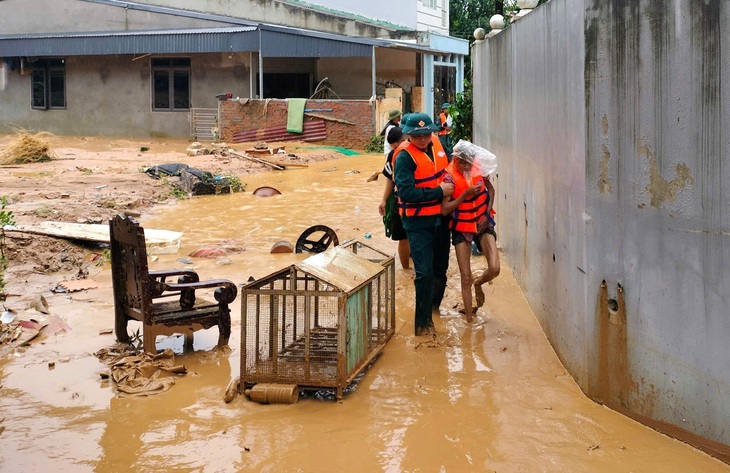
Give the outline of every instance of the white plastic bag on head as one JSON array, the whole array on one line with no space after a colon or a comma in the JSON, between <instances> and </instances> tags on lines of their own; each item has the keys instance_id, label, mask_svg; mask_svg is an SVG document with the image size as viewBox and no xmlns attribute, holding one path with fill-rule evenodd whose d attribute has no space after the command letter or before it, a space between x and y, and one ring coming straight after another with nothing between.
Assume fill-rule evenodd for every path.
<instances>
[{"instance_id":1,"label":"white plastic bag on head","mask_svg":"<svg viewBox=\"0 0 730 473\"><path fill-rule=\"evenodd\" d=\"M497 168L496 156L489 151L470 142L463 140L459 140L453 148L453 157L460 157L466 161L475 163L479 168L481 175L486 176L495 172Z\"/></svg>"}]
</instances>

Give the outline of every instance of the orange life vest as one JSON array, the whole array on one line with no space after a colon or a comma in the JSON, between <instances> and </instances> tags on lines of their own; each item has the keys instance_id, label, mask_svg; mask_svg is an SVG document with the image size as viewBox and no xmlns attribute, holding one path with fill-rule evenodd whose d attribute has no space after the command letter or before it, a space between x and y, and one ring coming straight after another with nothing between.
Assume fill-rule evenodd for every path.
<instances>
[{"instance_id":1,"label":"orange life vest","mask_svg":"<svg viewBox=\"0 0 730 473\"><path fill-rule=\"evenodd\" d=\"M440 124L442 128L446 128L447 126L447 117L446 113L441 112L439 116L440 122ZM445 135L449 133L449 131L445 129L443 129L438 132L439 135Z\"/></svg>"},{"instance_id":2,"label":"orange life vest","mask_svg":"<svg viewBox=\"0 0 730 473\"><path fill-rule=\"evenodd\" d=\"M432 150L434 157L434 161L432 161L427 154L419 149L409 141L402 143L394 154L394 158L401 151L406 151L416 164L416 168L414 175L415 187L420 188L432 188L438 186L443 180L445 170L449 163L447 156L437 137L433 135L431 141L433 145ZM407 203L402 201L398 196L399 215L408 217L440 215L441 211L441 199L431 201Z\"/></svg>"},{"instance_id":3,"label":"orange life vest","mask_svg":"<svg viewBox=\"0 0 730 473\"><path fill-rule=\"evenodd\" d=\"M471 172L471 179L469 180L457 170L454 160L448 166L446 171L452 178L455 188L451 199L456 199L471 186L480 185L483 190L476 195L465 199L452 214L450 218L450 228L459 232L472 233L477 233L477 223L487 217L487 206L490 197L486 187L484 179L481 175L477 165L473 166Z\"/></svg>"}]
</instances>

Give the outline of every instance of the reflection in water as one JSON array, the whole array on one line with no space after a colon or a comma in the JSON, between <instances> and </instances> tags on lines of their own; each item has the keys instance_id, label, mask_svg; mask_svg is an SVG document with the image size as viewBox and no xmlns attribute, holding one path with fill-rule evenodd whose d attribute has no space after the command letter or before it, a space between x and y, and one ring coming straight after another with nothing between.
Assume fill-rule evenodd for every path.
<instances>
[{"instance_id":1,"label":"reflection in water","mask_svg":"<svg viewBox=\"0 0 730 473\"><path fill-rule=\"evenodd\" d=\"M222 394L221 385L228 382L231 372L231 365L227 354L212 352L199 352L194 354L176 357L175 364L184 364L188 369L187 375L176 378L176 383L170 391L159 395L144 397L112 397L109 401L108 419L99 443L102 453L97 465L96 471L161 471L171 464L186 468L190 471L203 471L207 465L221 461L232 465L241 462L240 452L230 449L228 443L221 434L220 413Z\"/></svg>"},{"instance_id":2,"label":"reflection in water","mask_svg":"<svg viewBox=\"0 0 730 473\"><path fill-rule=\"evenodd\" d=\"M477 323L469 327L459 315L444 310L460 302L459 280L454 257L441 317L435 318L439 336L430 342L413 334L413 281L407 272L396 269L396 333L376 362L341 403L310 396L293 405L258 405L240 396L229 405L222 402L225 387L240 368L240 297L232 306L232 354L223 356L211 351L217 337L216 328L195 333L195 351L175 358L191 371L166 393L148 398L117 398L97 377L103 366L90 354L112 342L99 335L99 330L114 325L108 267L93 276L102 286L83 295L88 302L76 310L72 300L62 310L74 332L30 348L19 357L0 366L0 425L7 428L0 436L0 471L43 471L115 473L121 471L251 472L332 471L365 472L444 472L491 471L507 472L726 471L729 467L586 399L558 361L510 273L505 268L490 290ZM259 278L308 256L301 254L268 254L273 244L284 239L293 244L304 229L319 223L335 230L340 241L372 235L367 243L395 256L396 244L384 237L377 206L382 194L382 180L366 184L366 177L382 166L382 156L352 156L333 163L319 163L305 169L245 176L248 193L187 199L141 219L144 226L185 232L179 254L158 256L149 269L181 267L177 260L202 246L241 243L245 251L226 255L230 262L191 258L202 279L227 278L241 284L251 276ZM278 188L283 194L265 198L254 197L249 191L266 185ZM173 337L159 340L159 348L170 347L180 354L182 341ZM46 363L62 356L70 360L49 371ZM474 258L474 271L482 270L483 259Z\"/></svg>"}]
</instances>

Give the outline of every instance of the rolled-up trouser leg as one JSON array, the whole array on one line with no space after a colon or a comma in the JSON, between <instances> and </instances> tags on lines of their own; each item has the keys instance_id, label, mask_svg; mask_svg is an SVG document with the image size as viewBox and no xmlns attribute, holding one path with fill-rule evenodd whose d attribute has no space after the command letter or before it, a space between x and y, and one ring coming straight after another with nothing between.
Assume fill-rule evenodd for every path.
<instances>
[{"instance_id":1,"label":"rolled-up trouser leg","mask_svg":"<svg viewBox=\"0 0 730 473\"><path fill-rule=\"evenodd\" d=\"M431 315L434 285L433 259L435 228L424 229L407 230L408 239L411 249L411 255L414 265L415 277L414 281L416 302L415 307L415 331L418 335L420 330L433 324Z\"/></svg>"}]
</instances>

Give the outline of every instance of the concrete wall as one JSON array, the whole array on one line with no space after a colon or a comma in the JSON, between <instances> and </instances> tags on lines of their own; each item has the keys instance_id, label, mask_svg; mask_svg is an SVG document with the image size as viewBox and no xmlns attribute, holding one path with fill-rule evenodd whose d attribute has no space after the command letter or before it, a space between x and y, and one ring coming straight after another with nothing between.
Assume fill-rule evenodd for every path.
<instances>
[{"instance_id":1,"label":"concrete wall","mask_svg":"<svg viewBox=\"0 0 730 473\"><path fill-rule=\"evenodd\" d=\"M418 31L433 31L448 35L449 31L449 0L433 0L434 7L430 6L430 2L422 0L417 0L417 23Z\"/></svg>"},{"instance_id":2,"label":"concrete wall","mask_svg":"<svg viewBox=\"0 0 730 473\"><path fill-rule=\"evenodd\" d=\"M29 129L50 131L57 134L142 137L155 136L187 137L189 133L188 112L151 112L151 75L149 58L135 59L130 55L107 56L71 57L66 60L66 96L67 106L65 110L34 110L30 108L31 75L17 70L7 72L7 86L0 94L0 133L9 133L11 125ZM215 93L211 93L210 85L215 84L217 92L232 92L234 96L248 96L249 59L247 54L228 55L222 54L188 55L191 59L191 96L192 106L198 108L217 108Z\"/></svg>"},{"instance_id":3,"label":"concrete wall","mask_svg":"<svg viewBox=\"0 0 730 473\"><path fill-rule=\"evenodd\" d=\"M488 40L475 43L473 54L474 102L474 141L494 152L498 158L496 207L499 242L532 308L562 361L580 384L586 387L589 370L587 356L590 341L584 335L590 331L589 310L586 299L585 212L585 117L582 75L584 50L582 30L584 21L580 1L554 0L522 19L519 24Z\"/></svg>"},{"instance_id":4,"label":"concrete wall","mask_svg":"<svg viewBox=\"0 0 730 473\"><path fill-rule=\"evenodd\" d=\"M421 4L421 0L401 0L397 2L390 0L370 0L365 2L359 1L325 0L308 0L306 3L319 5L335 11L339 11L346 12L372 19L403 26L413 30L417 29L416 16L417 4Z\"/></svg>"},{"instance_id":5,"label":"concrete wall","mask_svg":"<svg viewBox=\"0 0 730 473\"><path fill-rule=\"evenodd\" d=\"M219 23L202 20L130 10L77 0L0 0L0 34L21 34L30 32L43 33L53 33L77 31L108 31L221 26Z\"/></svg>"},{"instance_id":6,"label":"concrete wall","mask_svg":"<svg viewBox=\"0 0 730 473\"><path fill-rule=\"evenodd\" d=\"M371 137L376 133L375 126L375 105L366 100L308 100L305 108L328 109L332 111L313 112L331 119L325 121L327 138L316 143L322 145L339 146L359 150L363 150ZM225 100L220 102L220 128L222 140L231 142L234 133L243 131L260 130L271 127L286 125L288 113L287 100L271 99L269 100L250 100L243 104L236 100ZM320 120L320 117L312 116L305 114L305 121L311 118Z\"/></svg>"},{"instance_id":7,"label":"concrete wall","mask_svg":"<svg viewBox=\"0 0 730 473\"><path fill-rule=\"evenodd\" d=\"M332 12L325 9L306 8L305 2L286 2L275 0L137 0L137 3L178 8L208 13L232 16L254 21L354 36L373 37L387 37L399 27L391 23L381 24L365 17L359 18L335 17ZM384 0L372 0L381 5L387 4ZM363 5L371 2L362 2Z\"/></svg>"},{"instance_id":8,"label":"concrete wall","mask_svg":"<svg viewBox=\"0 0 730 473\"><path fill-rule=\"evenodd\" d=\"M730 445L730 370L730 274L725 263L730 264L730 142L730 22L730 3L721 0L625 1L587 1L585 78L587 115L586 196L591 219L587 228L590 300L594 300L599 281L605 278L610 288L621 282L626 296L626 339L607 342L597 358L626 358L626 374L598 371L592 390L627 409ZM608 373L612 385L600 384Z\"/></svg>"},{"instance_id":9,"label":"concrete wall","mask_svg":"<svg viewBox=\"0 0 730 473\"><path fill-rule=\"evenodd\" d=\"M727 460L730 437L730 373L726 368L730 355L730 277L724 269L730 259L729 148L730 113L730 3L718 0L657 2L649 0L552 0L496 36L475 45L475 140L498 155L498 225L501 245L554 349L585 392L597 400L703 448Z\"/></svg>"}]
</instances>

